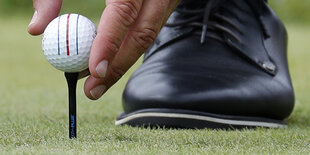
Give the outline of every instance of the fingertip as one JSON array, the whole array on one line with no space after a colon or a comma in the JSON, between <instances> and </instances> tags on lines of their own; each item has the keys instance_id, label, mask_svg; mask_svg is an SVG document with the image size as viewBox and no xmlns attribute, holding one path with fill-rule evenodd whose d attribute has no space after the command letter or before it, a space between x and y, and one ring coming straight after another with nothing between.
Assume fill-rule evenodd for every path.
<instances>
[{"instance_id":1,"label":"fingertip","mask_svg":"<svg viewBox=\"0 0 310 155\"><path fill-rule=\"evenodd\" d=\"M96 78L100 78L97 73L95 68L97 67L95 65L91 65L91 61L88 63L90 63L89 66L90 75Z\"/></svg>"},{"instance_id":2,"label":"fingertip","mask_svg":"<svg viewBox=\"0 0 310 155\"><path fill-rule=\"evenodd\" d=\"M38 15L38 11L36 10L35 10L31 20L28 26L28 33L32 35L36 35L40 34L40 30L39 32L38 29L36 27L37 19Z\"/></svg>"},{"instance_id":3,"label":"fingertip","mask_svg":"<svg viewBox=\"0 0 310 155\"><path fill-rule=\"evenodd\" d=\"M84 93L87 97L88 98L92 100L97 100L94 98L93 97L90 92L91 87L91 83L92 83L90 79L91 79L91 76L90 76L85 80L84 87Z\"/></svg>"},{"instance_id":4,"label":"fingertip","mask_svg":"<svg viewBox=\"0 0 310 155\"><path fill-rule=\"evenodd\" d=\"M45 27L43 27L37 24L38 23L32 23L34 24L30 24L28 27L28 33L34 36L42 34L44 31Z\"/></svg>"},{"instance_id":5,"label":"fingertip","mask_svg":"<svg viewBox=\"0 0 310 155\"><path fill-rule=\"evenodd\" d=\"M98 99L105 93L107 87L104 85L99 85L97 86L96 86L89 91L93 99L97 100Z\"/></svg>"},{"instance_id":6,"label":"fingertip","mask_svg":"<svg viewBox=\"0 0 310 155\"><path fill-rule=\"evenodd\" d=\"M108 54L109 53L105 51L106 49L106 44L102 38L98 37L98 35L97 35L93 42L90 55L89 62L89 67L90 73L93 77L98 78L104 78L107 72L108 64L108 59L112 59L112 56ZM113 52L116 53L116 52L117 51Z\"/></svg>"},{"instance_id":7,"label":"fingertip","mask_svg":"<svg viewBox=\"0 0 310 155\"><path fill-rule=\"evenodd\" d=\"M107 90L107 86L103 84L101 80L91 76L89 76L86 80L84 84L84 92L87 97L92 100L96 100L100 98Z\"/></svg>"},{"instance_id":8,"label":"fingertip","mask_svg":"<svg viewBox=\"0 0 310 155\"><path fill-rule=\"evenodd\" d=\"M58 16L58 14L60 11L62 3L62 0L52 0L54 1L46 0L37 0L35 1L34 2L34 8L35 10L32 18L28 26L28 33L32 35L39 35L43 33L46 27L50 22L51 21Z\"/></svg>"},{"instance_id":9,"label":"fingertip","mask_svg":"<svg viewBox=\"0 0 310 155\"><path fill-rule=\"evenodd\" d=\"M98 47L96 47L98 43L95 42L97 42L96 40L98 39L96 39L98 35L97 35L94 40L92 44L90 55L89 60L89 67L90 75L94 77L99 78L99 77L96 72L96 68L95 70L98 60L99 62L99 60L98 56L94 56L94 53L97 53Z\"/></svg>"},{"instance_id":10,"label":"fingertip","mask_svg":"<svg viewBox=\"0 0 310 155\"><path fill-rule=\"evenodd\" d=\"M28 26L28 33L32 35L38 35L42 34L47 26L52 20L58 16L58 13L53 15L53 16L44 17L44 15L41 15L39 11L38 13L33 13L35 14L33 15L38 17L33 17L29 25Z\"/></svg>"}]
</instances>

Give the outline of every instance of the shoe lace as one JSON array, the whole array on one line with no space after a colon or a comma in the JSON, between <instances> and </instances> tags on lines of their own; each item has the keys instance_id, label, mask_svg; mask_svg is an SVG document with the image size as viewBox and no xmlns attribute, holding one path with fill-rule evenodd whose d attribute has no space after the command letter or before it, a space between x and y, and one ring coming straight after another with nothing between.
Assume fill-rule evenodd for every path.
<instances>
[{"instance_id":1,"label":"shoe lace","mask_svg":"<svg viewBox=\"0 0 310 155\"><path fill-rule=\"evenodd\" d=\"M238 32L242 34L242 31L227 17L219 13L219 12L221 5L219 4L223 4L226 0L207 0L207 2L203 1L199 1L206 4L204 8L202 8L193 10L191 9L183 8L181 7L176 9L177 12L188 15L189 18L180 20L176 21L178 22L170 23L166 23L165 27L166 25L167 27L186 26L191 26L199 28L200 26L201 30L195 33L201 35L200 43L202 44L206 41L206 37L217 40L218 41L225 42L225 40L220 36L216 34L218 33L207 33L207 29L208 30L215 32L223 32L231 37L238 42L241 43L241 39L230 29L232 28L228 28L222 23L225 23L229 25ZM259 21L263 28L264 36L269 37L268 32L264 29L264 25L262 21L260 19ZM193 2L191 1L186 1L182 4L185 6L188 5ZM254 7L255 14L259 16L259 12ZM251 4L249 5L253 8Z\"/></svg>"}]
</instances>

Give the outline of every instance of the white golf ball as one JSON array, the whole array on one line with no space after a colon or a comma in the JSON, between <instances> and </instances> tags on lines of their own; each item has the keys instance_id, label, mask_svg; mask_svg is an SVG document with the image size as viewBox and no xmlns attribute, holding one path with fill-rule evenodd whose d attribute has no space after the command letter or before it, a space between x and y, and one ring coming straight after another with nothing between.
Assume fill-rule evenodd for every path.
<instances>
[{"instance_id":1,"label":"white golf ball","mask_svg":"<svg viewBox=\"0 0 310 155\"><path fill-rule=\"evenodd\" d=\"M92 43L96 35L96 27L94 23L85 17L81 15L75 14L65 14L58 17L51 21L45 30L43 36L42 43L42 47L45 56L49 63L59 70L66 72L79 72L84 70L88 68L88 62Z\"/></svg>"}]
</instances>

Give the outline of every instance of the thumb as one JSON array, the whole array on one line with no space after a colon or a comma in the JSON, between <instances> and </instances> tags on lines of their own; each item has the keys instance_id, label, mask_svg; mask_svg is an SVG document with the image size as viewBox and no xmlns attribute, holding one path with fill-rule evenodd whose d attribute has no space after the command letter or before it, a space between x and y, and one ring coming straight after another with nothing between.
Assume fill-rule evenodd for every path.
<instances>
[{"instance_id":1,"label":"thumb","mask_svg":"<svg viewBox=\"0 0 310 155\"><path fill-rule=\"evenodd\" d=\"M46 27L49 23L52 20L56 17L57 17L60 11L62 3L62 0L33 0L33 6L35 11L31 21L28 27L28 32L32 35L38 35L43 33Z\"/></svg>"}]
</instances>

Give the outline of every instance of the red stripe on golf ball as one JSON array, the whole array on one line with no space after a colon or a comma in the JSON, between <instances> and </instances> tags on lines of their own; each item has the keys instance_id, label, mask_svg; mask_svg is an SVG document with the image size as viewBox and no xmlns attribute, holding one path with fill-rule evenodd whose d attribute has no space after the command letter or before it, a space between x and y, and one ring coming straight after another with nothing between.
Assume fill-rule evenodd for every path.
<instances>
[{"instance_id":1,"label":"red stripe on golf ball","mask_svg":"<svg viewBox=\"0 0 310 155\"><path fill-rule=\"evenodd\" d=\"M70 55L69 46L69 24L70 14L68 14L67 19L67 26L66 35L66 39L67 53L68 57Z\"/></svg>"}]
</instances>

